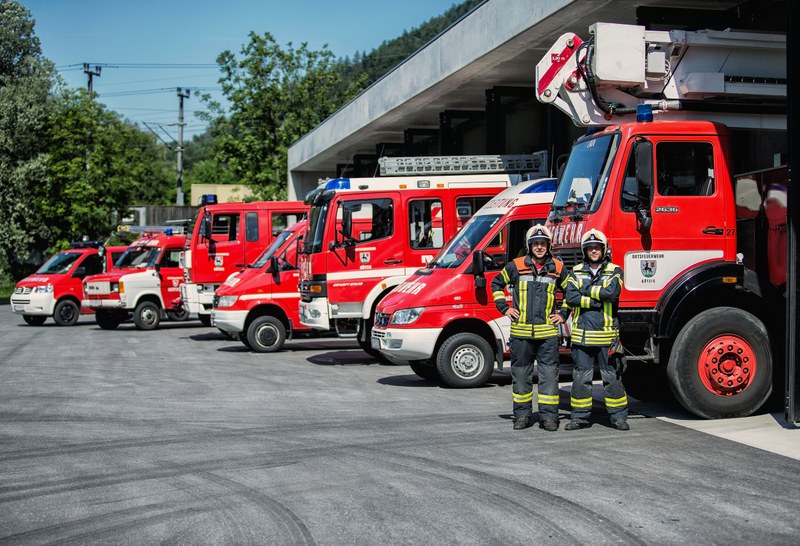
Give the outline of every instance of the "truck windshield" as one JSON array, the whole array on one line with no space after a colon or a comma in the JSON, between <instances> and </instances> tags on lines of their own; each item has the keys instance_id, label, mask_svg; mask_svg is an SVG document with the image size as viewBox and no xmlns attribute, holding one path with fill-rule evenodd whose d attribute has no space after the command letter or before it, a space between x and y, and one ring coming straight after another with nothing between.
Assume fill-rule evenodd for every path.
<instances>
[{"instance_id":1,"label":"truck windshield","mask_svg":"<svg viewBox=\"0 0 800 546\"><path fill-rule=\"evenodd\" d=\"M324 231L327 214L329 209L330 201L318 205L312 206L309 213L308 227L303 244L303 252L308 254L317 253L322 251Z\"/></svg>"},{"instance_id":2,"label":"truck windshield","mask_svg":"<svg viewBox=\"0 0 800 546\"><path fill-rule=\"evenodd\" d=\"M53 256L38 269L36 273L39 274L64 274L68 272L72 266L80 257L82 253L74 252L63 252Z\"/></svg>"},{"instance_id":3,"label":"truck windshield","mask_svg":"<svg viewBox=\"0 0 800 546\"><path fill-rule=\"evenodd\" d=\"M273 242L257 259L252 265L248 265L249 268L262 268L268 263L273 254L290 238L297 232L293 230L286 229L280 233L280 234Z\"/></svg>"},{"instance_id":4,"label":"truck windshield","mask_svg":"<svg viewBox=\"0 0 800 546\"><path fill-rule=\"evenodd\" d=\"M571 207L578 211L592 211L596 209L602 198L610 171L613 156L618 144L619 137L618 133L604 134L578 142L572 149L564 171L560 178L556 194L553 203L553 210L557 212Z\"/></svg>"},{"instance_id":5,"label":"truck windshield","mask_svg":"<svg viewBox=\"0 0 800 546\"><path fill-rule=\"evenodd\" d=\"M161 251L161 247L139 246L135 246L127 249L115 265L116 268L141 268L154 267Z\"/></svg>"},{"instance_id":6,"label":"truck windshield","mask_svg":"<svg viewBox=\"0 0 800 546\"><path fill-rule=\"evenodd\" d=\"M459 233L457 233L427 267L430 268L457 268L500 219L502 215L497 215L483 215L473 216Z\"/></svg>"}]
</instances>

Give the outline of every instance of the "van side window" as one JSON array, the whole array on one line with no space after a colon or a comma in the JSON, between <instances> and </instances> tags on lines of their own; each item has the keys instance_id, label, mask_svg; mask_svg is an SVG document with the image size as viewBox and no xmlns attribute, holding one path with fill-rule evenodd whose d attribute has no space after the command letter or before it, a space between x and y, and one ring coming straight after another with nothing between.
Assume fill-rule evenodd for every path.
<instances>
[{"instance_id":1,"label":"van side window","mask_svg":"<svg viewBox=\"0 0 800 546\"><path fill-rule=\"evenodd\" d=\"M337 235L342 232L343 210L347 209L352 219L352 238L359 242L371 241L390 237L394 231L394 210L392 198L379 199L342 201L337 208L336 220L337 224Z\"/></svg>"},{"instance_id":2,"label":"van side window","mask_svg":"<svg viewBox=\"0 0 800 546\"><path fill-rule=\"evenodd\" d=\"M657 179L657 193L662 196L709 196L715 193L714 176L713 149L711 143L697 142L659 142L656 147Z\"/></svg>"},{"instance_id":3,"label":"van side window","mask_svg":"<svg viewBox=\"0 0 800 546\"><path fill-rule=\"evenodd\" d=\"M238 239L239 213L232 213L230 214L218 214L214 215L212 223L212 240L218 242L235 241Z\"/></svg>"},{"instance_id":4,"label":"van side window","mask_svg":"<svg viewBox=\"0 0 800 546\"><path fill-rule=\"evenodd\" d=\"M442 203L439 199L426 199L424 200L413 200L409 202L409 242L412 249L440 248L444 245L443 230Z\"/></svg>"},{"instance_id":5,"label":"van side window","mask_svg":"<svg viewBox=\"0 0 800 546\"><path fill-rule=\"evenodd\" d=\"M491 196L484 197L462 197L457 199L456 204L456 224L457 230L460 230L475 213L478 210L490 200L491 200Z\"/></svg>"},{"instance_id":6,"label":"van side window","mask_svg":"<svg viewBox=\"0 0 800 546\"><path fill-rule=\"evenodd\" d=\"M161 267L179 267L180 256L182 249L180 248L168 248L165 252L163 257L161 261Z\"/></svg>"},{"instance_id":7,"label":"van side window","mask_svg":"<svg viewBox=\"0 0 800 546\"><path fill-rule=\"evenodd\" d=\"M99 254L93 254L88 256L81 264L84 268L86 276L97 274L103 272L103 260Z\"/></svg>"},{"instance_id":8,"label":"van side window","mask_svg":"<svg viewBox=\"0 0 800 546\"><path fill-rule=\"evenodd\" d=\"M246 242L255 242L259 240L258 212L247 212L245 216L245 222Z\"/></svg>"}]
</instances>

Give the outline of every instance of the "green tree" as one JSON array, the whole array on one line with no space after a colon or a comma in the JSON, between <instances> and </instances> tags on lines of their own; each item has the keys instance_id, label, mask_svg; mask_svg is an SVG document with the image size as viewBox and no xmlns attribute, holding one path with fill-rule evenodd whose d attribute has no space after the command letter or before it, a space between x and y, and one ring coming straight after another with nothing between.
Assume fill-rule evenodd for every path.
<instances>
[{"instance_id":1,"label":"green tree","mask_svg":"<svg viewBox=\"0 0 800 546\"><path fill-rule=\"evenodd\" d=\"M0 0L0 275L17 277L42 257L40 250L48 234L47 223L36 208L48 175L45 136L48 121L55 105L51 92L56 80L54 66L42 56L39 41L34 34L34 22L29 11L13 0Z\"/></svg>"},{"instance_id":2,"label":"green tree","mask_svg":"<svg viewBox=\"0 0 800 546\"><path fill-rule=\"evenodd\" d=\"M324 120L360 88L356 85L341 90L340 65L326 46L320 51L309 50L305 42L296 48L290 43L283 49L271 34L257 35L251 31L248 43L242 48L239 57L226 50L216 59L223 73L220 79L223 93L230 105L230 113L226 116L221 113L217 120L219 135L215 140L215 157L233 176L239 182L249 185L258 196L264 199L284 199L286 195L287 167L287 151L290 145Z\"/></svg>"},{"instance_id":3,"label":"green tree","mask_svg":"<svg viewBox=\"0 0 800 546\"><path fill-rule=\"evenodd\" d=\"M175 198L174 174L170 172L164 157L165 151L151 135L124 121L115 113L93 100L82 89L63 92L56 114L51 119L48 134L48 146L50 153L48 168L50 174L39 208L48 221L50 250L57 248L85 234L93 238L104 238L114 227L115 220L131 205L136 203L168 204Z\"/></svg>"}]
</instances>

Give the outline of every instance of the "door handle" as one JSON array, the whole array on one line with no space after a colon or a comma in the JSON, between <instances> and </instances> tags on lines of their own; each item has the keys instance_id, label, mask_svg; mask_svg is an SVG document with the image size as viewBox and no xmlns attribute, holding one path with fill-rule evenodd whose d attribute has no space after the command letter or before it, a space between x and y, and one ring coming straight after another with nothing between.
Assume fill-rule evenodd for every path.
<instances>
[{"instance_id":1,"label":"door handle","mask_svg":"<svg viewBox=\"0 0 800 546\"><path fill-rule=\"evenodd\" d=\"M387 259L382 262L386 265L396 265L402 263L402 260L400 259Z\"/></svg>"},{"instance_id":2,"label":"door handle","mask_svg":"<svg viewBox=\"0 0 800 546\"><path fill-rule=\"evenodd\" d=\"M724 229L722 228L718 228L714 226L709 226L704 229L701 231L705 234L718 235L723 235L724 233Z\"/></svg>"}]
</instances>

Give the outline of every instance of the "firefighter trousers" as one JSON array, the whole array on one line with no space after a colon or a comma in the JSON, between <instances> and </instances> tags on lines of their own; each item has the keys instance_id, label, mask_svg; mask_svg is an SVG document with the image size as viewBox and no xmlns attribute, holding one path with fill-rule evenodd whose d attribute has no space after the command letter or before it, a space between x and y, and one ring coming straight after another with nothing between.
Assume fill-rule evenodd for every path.
<instances>
[{"instance_id":1,"label":"firefighter trousers","mask_svg":"<svg viewBox=\"0 0 800 546\"><path fill-rule=\"evenodd\" d=\"M513 384L512 393L514 418L532 415L534 359L536 360L538 375L538 393L537 400L541 420L558 420L558 391L559 337L541 339L511 338L511 368Z\"/></svg>"},{"instance_id":2,"label":"firefighter trousers","mask_svg":"<svg viewBox=\"0 0 800 546\"><path fill-rule=\"evenodd\" d=\"M571 419L588 419L591 413L592 405L592 381L595 362L599 368L604 388L605 405L612 421L627 420L628 410L627 398L621 378L616 369L609 361L608 346L594 346L572 345L572 355L574 363L571 399Z\"/></svg>"}]
</instances>

